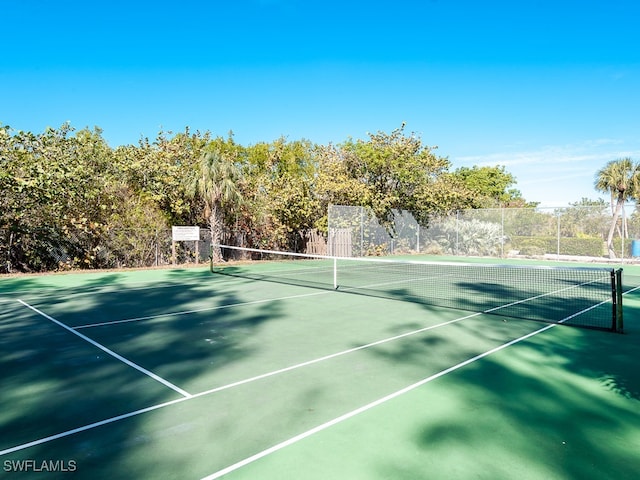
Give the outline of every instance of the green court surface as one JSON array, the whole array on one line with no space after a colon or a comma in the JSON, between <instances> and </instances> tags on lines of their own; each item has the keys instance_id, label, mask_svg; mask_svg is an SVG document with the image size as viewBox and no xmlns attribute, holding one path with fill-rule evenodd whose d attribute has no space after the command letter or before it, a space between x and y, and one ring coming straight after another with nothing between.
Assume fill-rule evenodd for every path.
<instances>
[{"instance_id":1,"label":"green court surface","mask_svg":"<svg viewBox=\"0 0 640 480\"><path fill-rule=\"evenodd\" d=\"M624 333L605 332L362 295L214 274L203 268L7 277L0 279L0 478L175 479L485 479L554 480L577 479L636 479L640 470L640 266L624 266ZM263 268L244 263L236 269Z\"/></svg>"}]
</instances>

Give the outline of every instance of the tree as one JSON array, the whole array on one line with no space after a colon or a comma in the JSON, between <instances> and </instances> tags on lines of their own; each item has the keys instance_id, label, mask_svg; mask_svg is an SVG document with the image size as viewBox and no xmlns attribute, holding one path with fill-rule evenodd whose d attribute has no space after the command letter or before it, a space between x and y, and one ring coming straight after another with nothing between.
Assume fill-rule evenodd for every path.
<instances>
[{"instance_id":1,"label":"tree","mask_svg":"<svg viewBox=\"0 0 640 480\"><path fill-rule=\"evenodd\" d=\"M568 208L555 209L555 213L559 218L561 229L561 235L565 237L588 237L605 239L607 234L603 230L604 226L608 224L609 216L607 213L608 205L603 199L594 200L583 197L580 201L571 203Z\"/></svg>"},{"instance_id":2,"label":"tree","mask_svg":"<svg viewBox=\"0 0 640 480\"><path fill-rule=\"evenodd\" d=\"M317 178L321 197L328 198L330 203L334 203L333 198L355 200L349 204L371 208L379 222L390 230L393 228L394 211L407 210L418 219L425 218L427 212L432 212L437 204L439 210L446 210L459 200L459 192L455 189L449 189L446 182L441 182L448 172L449 162L447 158L437 156L433 151L437 148L423 145L422 140L415 134L405 135L403 125L389 134L382 132L369 134L369 140L348 140L335 148L331 146L320 152L320 161L328 166L326 173L322 167Z\"/></svg>"},{"instance_id":3,"label":"tree","mask_svg":"<svg viewBox=\"0 0 640 480\"><path fill-rule=\"evenodd\" d=\"M131 189L146 200L152 202L165 213L169 224L188 224L192 222L192 206L186 202L185 188L186 184L185 180L195 168L198 160L212 142L209 132L202 133L198 130L193 134L187 126L184 132L169 137L170 132L160 131L153 142L146 138L140 140L138 144L118 147L113 154L115 166L120 172L119 178L123 178Z\"/></svg>"},{"instance_id":4,"label":"tree","mask_svg":"<svg viewBox=\"0 0 640 480\"><path fill-rule=\"evenodd\" d=\"M640 163L632 161L629 157L620 159L609 162L601 169L596 173L595 188L599 191L611 193L611 205L613 212L613 216L611 225L607 239L607 245L608 253L610 258L616 258L613 246L613 238L618 220L623 207L624 203L632 199L637 199L640 195Z\"/></svg>"},{"instance_id":5,"label":"tree","mask_svg":"<svg viewBox=\"0 0 640 480\"><path fill-rule=\"evenodd\" d=\"M96 240L104 227L104 217L110 203L109 189L105 187L105 176L109 166L110 149L102 138L100 130L82 130L73 135L74 129L68 124L63 124L59 129L47 128L41 135L24 132L13 132L7 127L0 130L0 227L7 246L2 265L8 272L15 268L21 271L40 271L58 268L62 265L77 267L91 267L95 265Z\"/></svg>"},{"instance_id":6,"label":"tree","mask_svg":"<svg viewBox=\"0 0 640 480\"><path fill-rule=\"evenodd\" d=\"M313 193L317 169L313 156L311 143L305 140L288 142L284 137L270 143L259 143L246 149L246 158L243 184L245 201L250 208L252 227L247 230L260 235L260 247L296 249L304 245L305 233L314 226L319 210Z\"/></svg>"},{"instance_id":7,"label":"tree","mask_svg":"<svg viewBox=\"0 0 640 480\"><path fill-rule=\"evenodd\" d=\"M219 247L223 234L225 210L230 206L242 202L242 197L238 184L240 177L240 172L232 156L218 151L204 153L200 158L197 169L187 185L187 191L190 196L200 199L204 204L204 214L209 224L212 244L212 260L218 262L222 260L222 253Z\"/></svg>"},{"instance_id":8,"label":"tree","mask_svg":"<svg viewBox=\"0 0 640 480\"><path fill-rule=\"evenodd\" d=\"M520 191L511 187L516 183L515 177L511 174L507 172L504 166L482 166L484 167L473 166L472 168L464 167L460 167L454 172L455 176L459 177L462 181L472 193L472 206L475 208L491 208L499 206L518 207L528 206L524 200Z\"/></svg>"},{"instance_id":9,"label":"tree","mask_svg":"<svg viewBox=\"0 0 640 480\"><path fill-rule=\"evenodd\" d=\"M329 205L369 206L371 202L370 197L371 193L367 186L352 174L350 167L352 160L348 159L349 153L339 147L330 144L315 146L314 156L318 162L314 193L319 205L319 211L323 213L320 218L316 219L316 227L323 231L327 230L327 214Z\"/></svg>"}]
</instances>

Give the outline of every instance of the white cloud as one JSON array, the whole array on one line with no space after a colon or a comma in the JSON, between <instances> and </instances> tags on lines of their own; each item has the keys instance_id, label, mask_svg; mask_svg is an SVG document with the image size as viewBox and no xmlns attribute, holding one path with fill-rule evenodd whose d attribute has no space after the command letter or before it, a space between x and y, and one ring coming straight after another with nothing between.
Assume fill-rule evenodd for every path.
<instances>
[{"instance_id":1,"label":"white cloud","mask_svg":"<svg viewBox=\"0 0 640 480\"><path fill-rule=\"evenodd\" d=\"M463 156L451 158L453 166L492 166L501 165L517 179L515 188L519 189L526 200L557 207L578 201L582 198L597 198L603 195L594 189L594 178L598 170L608 162L619 158L630 157L640 161L640 148L629 148L623 140L603 138L584 141L577 144L547 145L537 149L512 149L479 155Z\"/></svg>"},{"instance_id":2,"label":"white cloud","mask_svg":"<svg viewBox=\"0 0 640 480\"><path fill-rule=\"evenodd\" d=\"M539 184L546 184L551 182L549 181L558 182L569 180L588 177L590 179L592 179L594 175L589 172L577 172L570 175L565 175L559 176L554 174L552 178L546 177L540 177L528 180L518 182L518 186L521 187L526 185Z\"/></svg>"},{"instance_id":3,"label":"white cloud","mask_svg":"<svg viewBox=\"0 0 640 480\"><path fill-rule=\"evenodd\" d=\"M598 139L586 141L580 144L554 145L545 146L535 150L519 151L506 151L480 155L456 157L453 162L468 165L488 166L501 165L508 167L521 165L560 164L598 164L603 165L612 160L623 157L640 157L640 150L628 150L618 149L614 147L623 145L623 141L612 139Z\"/></svg>"}]
</instances>

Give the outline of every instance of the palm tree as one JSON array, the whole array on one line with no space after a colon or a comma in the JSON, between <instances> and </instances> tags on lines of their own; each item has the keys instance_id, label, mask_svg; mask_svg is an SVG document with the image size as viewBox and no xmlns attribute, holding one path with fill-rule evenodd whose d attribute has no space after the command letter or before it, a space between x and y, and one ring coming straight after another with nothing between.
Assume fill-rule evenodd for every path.
<instances>
[{"instance_id":1,"label":"palm tree","mask_svg":"<svg viewBox=\"0 0 640 480\"><path fill-rule=\"evenodd\" d=\"M222 255L220 247L223 231L225 210L231 205L241 203L242 195L238 185L240 177L240 172L233 159L218 152L210 152L202 155L199 160L197 171L187 187L187 191L192 197L199 198L204 202L204 214L210 227L212 247L212 261L217 262L222 261Z\"/></svg>"},{"instance_id":2,"label":"palm tree","mask_svg":"<svg viewBox=\"0 0 640 480\"><path fill-rule=\"evenodd\" d=\"M611 204L613 212L613 217L607 240L607 246L610 259L615 257L615 252L613 246L613 237L619 217L625 202L633 199L637 199L640 195L640 163L634 162L628 157L608 162L604 167L596 173L595 189L599 191L611 193Z\"/></svg>"}]
</instances>

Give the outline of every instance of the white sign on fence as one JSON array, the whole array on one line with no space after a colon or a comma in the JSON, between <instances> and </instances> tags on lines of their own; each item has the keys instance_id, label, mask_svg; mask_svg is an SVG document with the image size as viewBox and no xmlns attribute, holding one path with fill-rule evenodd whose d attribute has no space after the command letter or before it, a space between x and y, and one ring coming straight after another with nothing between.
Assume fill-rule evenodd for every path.
<instances>
[{"instance_id":1,"label":"white sign on fence","mask_svg":"<svg viewBox=\"0 0 640 480\"><path fill-rule=\"evenodd\" d=\"M200 237L199 226L172 226L172 241L199 241Z\"/></svg>"}]
</instances>

